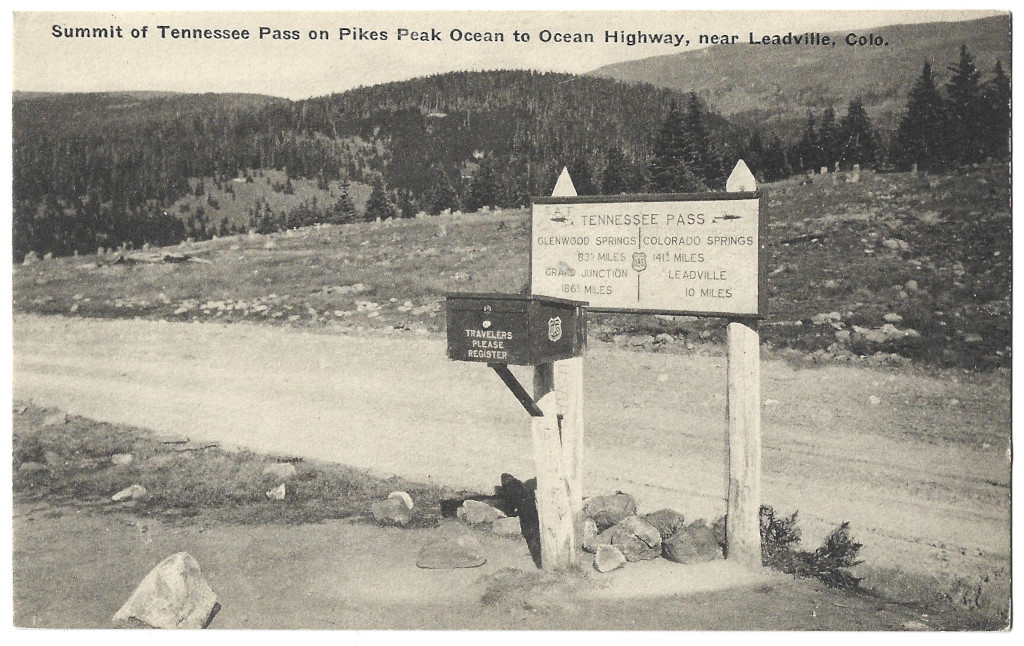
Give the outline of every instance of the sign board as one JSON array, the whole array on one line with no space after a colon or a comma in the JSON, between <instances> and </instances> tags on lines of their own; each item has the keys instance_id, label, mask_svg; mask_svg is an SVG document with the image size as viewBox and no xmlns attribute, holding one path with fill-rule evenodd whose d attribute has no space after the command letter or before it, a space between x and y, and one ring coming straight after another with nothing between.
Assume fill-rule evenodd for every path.
<instances>
[{"instance_id":1,"label":"sign board","mask_svg":"<svg viewBox=\"0 0 1024 646\"><path fill-rule=\"evenodd\" d=\"M531 290L533 294L589 301L592 311L632 312L761 318L764 313L764 255L760 247L764 223L760 216L760 195L754 191L729 193L667 194L567 197L538 197L533 199L531 242Z\"/></svg>"},{"instance_id":2,"label":"sign board","mask_svg":"<svg viewBox=\"0 0 1024 646\"><path fill-rule=\"evenodd\" d=\"M446 295L446 322L449 358L460 361L476 361L499 364L534 365L583 356L586 342L586 322L583 308L587 303L557 298L512 294L453 293Z\"/></svg>"}]
</instances>

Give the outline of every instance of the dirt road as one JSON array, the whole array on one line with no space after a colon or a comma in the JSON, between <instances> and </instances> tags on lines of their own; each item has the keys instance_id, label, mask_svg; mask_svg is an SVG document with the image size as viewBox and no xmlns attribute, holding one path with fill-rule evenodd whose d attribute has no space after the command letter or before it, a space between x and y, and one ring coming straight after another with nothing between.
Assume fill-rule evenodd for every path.
<instances>
[{"instance_id":1,"label":"dirt road","mask_svg":"<svg viewBox=\"0 0 1024 646\"><path fill-rule=\"evenodd\" d=\"M490 490L503 470L524 478L533 474L529 417L486 366L446 361L441 338L355 337L256 326L86 320L18 315L14 322L14 396L85 416L279 454L324 459L451 486ZM780 361L765 361L762 368L764 501L787 513L798 509L805 546L812 548L839 522L849 519L866 563L858 569L868 586L902 596L964 595L963 604L1001 604L1008 597L1010 552L1010 375L900 372L841 366L800 370ZM644 512L670 505L691 517L717 518L725 509L725 358L629 352L595 342L586 361L585 494L621 490L635 494ZM529 382L529 370L516 369L522 381Z\"/></svg>"}]
</instances>

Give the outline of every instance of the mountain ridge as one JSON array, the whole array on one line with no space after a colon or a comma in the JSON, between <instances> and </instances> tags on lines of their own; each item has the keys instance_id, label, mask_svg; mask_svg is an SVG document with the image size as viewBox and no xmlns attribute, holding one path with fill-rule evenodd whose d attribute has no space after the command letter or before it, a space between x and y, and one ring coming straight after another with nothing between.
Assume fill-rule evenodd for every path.
<instances>
[{"instance_id":1,"label":"mountain ridge","mask_svg":"<svg viewBox=\"0 0 1024 646\"><path fill-rule=\"evenodd\" d=\"M743 33L736 45L723 45L602 66L586 74L631 83L641 82L682 92L696 92L711 108L745 126L758 125L786 138L791 125L803 119L808 109L820 110L830 105L840 110L855 98L861 98L868 113L882 129L893 129L905 105L908 94L925 61L930 62L941 83L945 81L947 64L955 63L960 44L966 44L984 78L989 76L998 59L1009 74L1011 70L1010 14L967 21L892 25L867 30L888 40L889 46L848 46L841 41L850 31L821 32L840 42L833 47L782 45L748 45L749 36Z\"/></svg>"}]
</instances>

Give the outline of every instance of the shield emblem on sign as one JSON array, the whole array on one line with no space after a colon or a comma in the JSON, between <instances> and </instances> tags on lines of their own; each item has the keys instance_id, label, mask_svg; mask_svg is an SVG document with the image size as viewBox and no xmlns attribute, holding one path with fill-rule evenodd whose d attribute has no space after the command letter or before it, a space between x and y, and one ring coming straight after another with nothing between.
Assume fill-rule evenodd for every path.
<instances>
[{"instance_id":1,"label":"shield emblem on sign","mask_svg":"<svg viewBox=\"0 0 1024 646\"><path fill-rule=\"evenodd\" d=\"M646 256L645 252L639 251L633 253L632 262L632 267L635 271L640 272L644 271L647 267Z\"/></svg>"},{"instance_id":2,"label":"shield emblem on sign","mask_svg":"<svg viewBox=\"0 0 1024 646\"><path fill-rule=\"evenodd\" d=\"M553 342L557 342L562 336L562 326L560 317L555 317L548 320L548 338Z\"/></svg>"}]
</instances>

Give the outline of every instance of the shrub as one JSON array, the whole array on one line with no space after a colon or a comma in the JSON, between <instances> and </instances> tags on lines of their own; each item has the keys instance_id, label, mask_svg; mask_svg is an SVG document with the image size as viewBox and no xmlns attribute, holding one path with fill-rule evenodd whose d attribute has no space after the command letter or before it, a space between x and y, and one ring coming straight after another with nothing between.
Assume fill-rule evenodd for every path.
<instances>
[{"instance_id":1,"label":"shrub","mask_svg":"<svg viewBox=\"0 0 1024 646\"><path fill-rule=\"evenodd\" d=\"M789 516L777 516L773 506L762 504L759 514L763 566L768 566L798 577L813 576L829 586L846 589L856 589L862 579L853 575L846 570L862 563L856 558L863 544L851 540L849 532L849 522L844 522L826 537L822 545L813 552L798 549L801 533L797 526L797 511Z\"/></svg>"}]
</instances>

